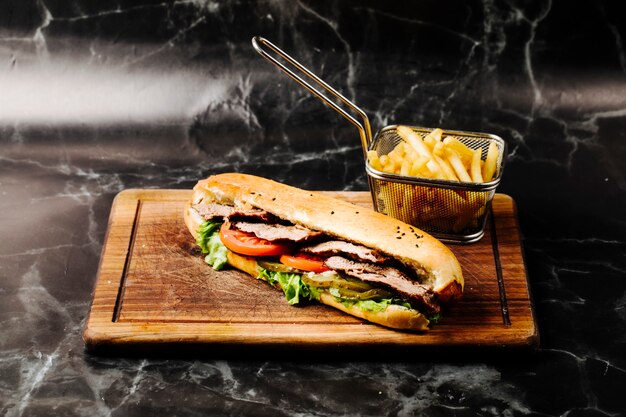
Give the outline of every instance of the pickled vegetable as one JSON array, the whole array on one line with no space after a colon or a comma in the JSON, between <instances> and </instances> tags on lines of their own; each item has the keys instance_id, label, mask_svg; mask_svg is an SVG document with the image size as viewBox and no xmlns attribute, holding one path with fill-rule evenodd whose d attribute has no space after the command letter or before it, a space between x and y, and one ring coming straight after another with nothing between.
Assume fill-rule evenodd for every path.
<instances>
[{"instance_id":1,"label":"pickled vegetable","mask_svg":"<svg viewBox=\"0 0 626 417\"><path fill-rule=\"evenodd\" d=\"M308 285L323 288L343 288L361 292L367 291L376 288L373 286L365 282L353 278L341 276L341 275L335 272L328 272L330 273L314 274L303 274L302 281Z\"/></svg>"},{"instance_id":2,"label":"pickled vegetable","mask_svg":"<svg viewBox=\"0 0 626 417\"><path fill-rule=\"evenodd\" d=\"M365 291L356 291L344 288L331 288L329 291L333 296L344 299L353 300L367 300L385 298L389 298L393 295L391 293L385 290L379 288L375 288Z\"/></svg>"},{"instance_id":3,"label":"pickled vegetable","mask_svg":"<svg viewBox=\"0 0 626 417\"><path fill-rule=\"evenodd\" d=\"M257 262L260 267L272 272L293 273L303 273L304 271L285 265L282 263L263 260L257 260Z\"/></svg>"}]
</instances>

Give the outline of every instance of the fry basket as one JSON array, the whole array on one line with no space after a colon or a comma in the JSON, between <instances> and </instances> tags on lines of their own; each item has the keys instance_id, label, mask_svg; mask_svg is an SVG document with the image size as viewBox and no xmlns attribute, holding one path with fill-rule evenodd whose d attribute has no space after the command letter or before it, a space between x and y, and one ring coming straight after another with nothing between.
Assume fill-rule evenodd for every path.
<instances>
[{"instance_id":1,"label":"fry basket","mask_svg":"<svg viewBox=\"0 0 626 417\"><path fill-rule=\"evenodd\" d=\"M374 206L377 211L399 219L445 241L470 243L478 240L483 236L487 217L496 188L499 183L503 172L507 144L498 136L489 134L460 131L448 131L444 130L442 136L455 138L472 150L481 149L482 160L485 158L490 143L495 143L498 150L495 176L491 181L480 183L441 180L392 174L374 169L367 160L366 167ZM371 143L370 148L380 156L388 154L399 143L403 140L396 131L397 126L387 126L378 133ZM423 137L434 129L410 126L412 130Z\"/></svg>"},{"instance_id":2,"label":"fry basket","mask_svg":"<svg viewBox=\"0 0 626 417\"><path fill-rule=\"evenodd\" d=\"M257 52L357 127L360 136L374 209L418 228L444 241L458 243L469 243L477 241L483 236L492 201L496 188L500 182L505 164L506 142L501 138L493 134L443 130L443 137L454 137L472 150L481 149L481 155L484 160L490 143L495 143L498 153L495 173L492 180L482 183L451 181L393 174L377 170L368 162L367 151L374 151L380 156L388 154L404 139L397 133L397 125L385 126L372 138L370 123L366 113L337 91L268 40L257 36L252 39L252 45ZM302 77L266 51L267 48L303 74L311 81L331 94L336 100L329 98ZM423 138L434 129L431 128L408 126ZM348 112L335 101L341 102L356 114L358 118Z\"/></svg>"}]
</instances>

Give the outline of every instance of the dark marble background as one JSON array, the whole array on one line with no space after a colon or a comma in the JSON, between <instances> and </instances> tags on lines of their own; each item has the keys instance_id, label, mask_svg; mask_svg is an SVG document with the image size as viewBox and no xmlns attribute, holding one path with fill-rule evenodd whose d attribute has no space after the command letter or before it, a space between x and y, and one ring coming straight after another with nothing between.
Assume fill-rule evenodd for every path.
<instances>
[{"instance_id":1,"label":"dark marble background","mask_svg":"<svg viewBox=\"0 0 626 417\"><path fill-rule=\"evenodd\" d=\"M626 415L626 48L626 15L622 1L278 1L190 1L0 0L0 416L262 415L591 416ZM367 184L357 130L257 55L249 44L253 35L262 35L284 48L366 111L375 129L396 123L488 132L503 136L509 145L508 163L499 192L510 194L518 204L527 268L542 342L537 352L505 352L491 357L459 356L434 359L427 357L335 361L331 353L314 361L303 358L126 358L93 356L84 351L81 333L89 307L112 198L126 188L189 188L202 176L230 170L260 174L305 188L325 190L366 190Z\"/></svg>"}]
</instances>

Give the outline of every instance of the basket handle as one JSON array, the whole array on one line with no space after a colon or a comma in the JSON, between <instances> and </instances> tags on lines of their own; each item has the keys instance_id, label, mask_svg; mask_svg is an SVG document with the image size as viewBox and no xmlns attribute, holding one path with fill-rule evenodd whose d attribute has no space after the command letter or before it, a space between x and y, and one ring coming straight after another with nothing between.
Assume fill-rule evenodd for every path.
<instances>
[{"instance_id":1,"label":"basket handle","mask_svg":"<svg viewBox=\"0 0 626 417\"><path fill-rule=\"evenodd\" d=\"M293 79L349 121L358 128L363 149L365 155L372 139L371 128L367 114L349 100L286 53L266 39L259 36L252 37L252 44L255 50L262 56L276 66ZM286 61L306 75L310 79L323 88L346 105L361 117L363 124L347 112L304 79L263 49L262 46L267 47Z\"/></svg>"}]
</instances>

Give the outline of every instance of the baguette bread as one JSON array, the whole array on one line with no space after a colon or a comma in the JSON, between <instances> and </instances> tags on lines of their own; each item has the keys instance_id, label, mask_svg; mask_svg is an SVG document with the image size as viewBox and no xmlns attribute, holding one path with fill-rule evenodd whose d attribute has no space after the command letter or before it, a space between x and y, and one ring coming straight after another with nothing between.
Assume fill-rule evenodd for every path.
<instances>
[{"instance_id":1,"label":"baguette bread","mask_svg":"<svg viewBox=\"0 0 626 417\"><path fill-rule=\"evenodd\" d=\"M205 220L193 207L203 201L245 208L261 209L285 221L322 233L330 238L337 239L371 248L395 260L413 274L423 286L432 289L440 305L444 307L451 304L461 296L464 284L461 268L454 254L437 239L414 227L370 209L366 209L347 202L314 192L303 190L260 177L236 173L226 173L212 176L196 183L192 196L184 211L185 222L191 234L197 239L199 227ZM370 321L396 328L423 328L428 322L421 314L410 316L391 305L377 320L376 314L364 311L345 311L350 309L326 292L319 298L321 302ZM229 264L254 276L257 271L256 263L244 262L247 258L229 253Z\"/></svg>"}]
</instances>

